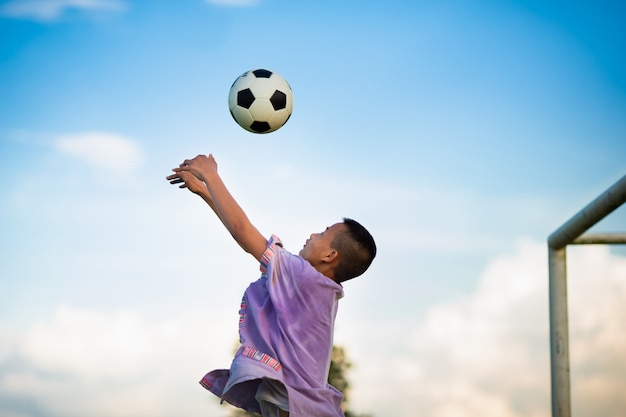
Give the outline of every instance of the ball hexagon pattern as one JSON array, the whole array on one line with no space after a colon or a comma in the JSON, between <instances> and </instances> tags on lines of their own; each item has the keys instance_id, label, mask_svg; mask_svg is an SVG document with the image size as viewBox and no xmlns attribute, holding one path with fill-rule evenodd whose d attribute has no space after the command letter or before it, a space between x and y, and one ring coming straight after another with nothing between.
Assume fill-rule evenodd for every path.
<instances>
[{"instance_id":1,"label":"ball hexagon pattern","mask_svg":"<svg viewBox=\"0 0 626 417\"><path fill-rule=\"evenodd\" d=\"M230 112L234 120L243 128L254 133L267 133L275 131L284 125L290 117L293 109L293 96L291 88L285 79L277 73L266 69L254 69L246 72L237 78L231 86L228 99Z\"/></svg>"}]
</instances>

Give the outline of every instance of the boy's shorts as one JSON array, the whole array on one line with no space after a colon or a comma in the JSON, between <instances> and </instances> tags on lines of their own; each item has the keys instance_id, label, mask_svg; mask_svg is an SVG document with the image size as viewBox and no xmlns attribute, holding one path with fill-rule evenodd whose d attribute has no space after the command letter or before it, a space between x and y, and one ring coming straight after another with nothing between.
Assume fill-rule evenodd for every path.
<instances>
[{"instance_id":1,"label":"boy's shorts","mask_svg":"<svg viewBox=\"0 0 626 417\"><path fill-rule=\"evenodd\" d=\"M255 398L260 404L262 415L264 417L285 417L289 415L289 406L287 390L281 382L273 379L263 378L256 392Z\"/></svg>"}]
</instances>

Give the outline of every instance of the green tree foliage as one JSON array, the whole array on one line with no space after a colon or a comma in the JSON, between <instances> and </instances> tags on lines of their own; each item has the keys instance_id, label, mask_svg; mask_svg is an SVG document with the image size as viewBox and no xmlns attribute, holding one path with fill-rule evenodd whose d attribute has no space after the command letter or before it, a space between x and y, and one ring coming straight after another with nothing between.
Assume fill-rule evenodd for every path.
<instances>
[{"instance_id":1,"label":"green tree foliage","mask_svg":"<svg viewBox=\"0 0 626 417\"><path fill-rule=\"evenodd\" d=\"M347 374L352 365L347 356L343 347L333 346L333 350L328 378L329 383L343 393L344 397L343 399L342 408L344 411L345 417L373 417L369 414L357 414L349 410L348 407L349 389L351 385L347 377ZM259 414L244 411L240 409L233 409L230 417L258 417Z\"/></svg>"}]
</instances>

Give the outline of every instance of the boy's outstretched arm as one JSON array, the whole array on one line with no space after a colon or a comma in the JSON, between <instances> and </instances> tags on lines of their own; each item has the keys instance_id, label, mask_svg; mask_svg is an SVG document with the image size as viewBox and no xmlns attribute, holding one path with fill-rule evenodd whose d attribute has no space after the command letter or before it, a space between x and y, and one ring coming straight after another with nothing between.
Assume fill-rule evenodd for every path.
<instances>
[{"instance_id":1,"label":"boy's outstretched arm","mask_svg":"<svg viewBox=\"0 0 626 417\"><path fill-rule=\"evenodd\" d=\"M227 189L217 171L217 164L212 155L199 155L191 160L186 160L177 168L172 169L176 173L166 177L172 184L184 182L181 188L186 188L202 197L213 210L236 241L244 250L254 256L259 262L266 249L267 241L264 237L249 220L245 213Z\"/></svg>"}]
</instances>

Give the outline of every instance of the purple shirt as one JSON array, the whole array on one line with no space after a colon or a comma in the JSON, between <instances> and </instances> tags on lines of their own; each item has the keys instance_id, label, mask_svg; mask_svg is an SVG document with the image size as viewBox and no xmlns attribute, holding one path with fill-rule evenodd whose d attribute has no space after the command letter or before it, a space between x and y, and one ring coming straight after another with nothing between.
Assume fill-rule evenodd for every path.
<instances>
[{"instance_id":1,"label":"purple shirt","mask_svg":"<svg viewBox=\"0 0 626 417\"><path fill-rule=\"evenodd\" d=\"M339 417L344 415L341 409L342 393L327 383L333 343L334 324L338 306L338 300L344 296L342 286L320 273L306 260L284 250L278 237L272 235L261 261L262 277L249 286L244 295L241 305L239 327L241 345L234 357L230 370L215 370L207 374L200 382L207 389L231 404L249 411L260 413L260 408L255 396L261 377L281 381L287 388L290 412L290 417Z\"/></svg>"}]
</instances>

